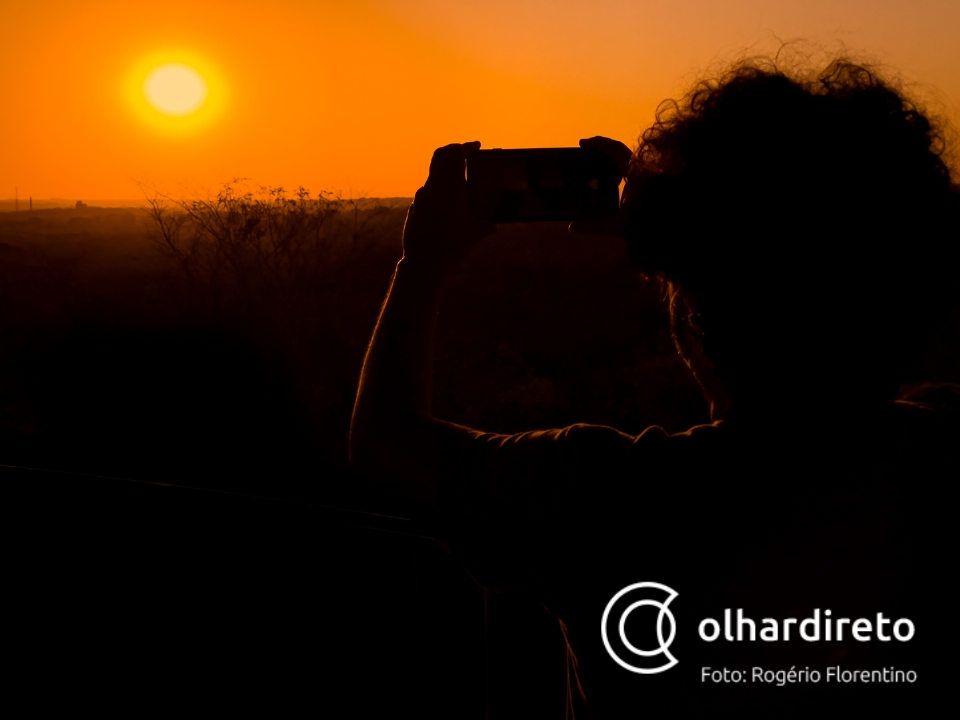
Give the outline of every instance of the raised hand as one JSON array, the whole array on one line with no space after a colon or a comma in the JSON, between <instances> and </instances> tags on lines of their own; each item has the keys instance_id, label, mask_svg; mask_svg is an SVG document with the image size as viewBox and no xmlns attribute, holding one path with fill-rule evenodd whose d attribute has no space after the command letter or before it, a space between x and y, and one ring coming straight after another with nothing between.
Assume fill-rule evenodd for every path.
<instances>
[{"instance_id":1,"label":"raised hand","mask_svg":"<svg viewBox=\"0 0 960 720\"><path fill-rule=\"evenodd\" d=\"M621 178L626 177L633 152L622 142L601 136L597 136L579 140L580 147L597 149L605 153L615 161L621 173ZM567 229L572 233L582 235L621 235L623 231L622 214L617 214L590 220L581 220L572 222Z\"/></svg>"},{"instance_id":2,"label":"raised hand","mask_svg":"<svg viewBox=\"0 0 960 720\"><path fill-rule=\"evenodd\" d=\"M403 234L404 261L420 268L440 272L447 271L465 258L480 239L494 232L495 226L474 216L469 206L465 175L465 162L468 155L479 149L480 143L476 141L462 144L452 144L439 148L434 152L427 181L416 193L413 204L408 212Z\"/></svg>"}]
</instances>

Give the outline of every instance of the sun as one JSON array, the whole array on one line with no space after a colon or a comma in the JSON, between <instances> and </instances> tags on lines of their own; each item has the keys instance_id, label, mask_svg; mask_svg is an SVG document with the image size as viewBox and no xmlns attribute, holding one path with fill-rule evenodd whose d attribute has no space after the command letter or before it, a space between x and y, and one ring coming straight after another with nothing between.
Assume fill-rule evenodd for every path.
<instances>
[{"instance_id":1,"label":"sun","mask_svg":"<svg viewBox=\"0 0 960 720\"><path fill-rule=\"evenodd\" d=\"M146 128L163 135L183 138L210 131L228 117L229 95L230 88L220 65L201 53L185 48L168 47L155 50L136 59L127 67L122 82L122 95L129 112Z\"/></svg>"},{"instance_id":2,"label":"sun","mask_svg":"<svg viewBox=\"0 0 960 720\"><path fill-rule=\"evenodd\" d=\"M199 72L187 65L179 63L167 63L156 68L148 74L143 85L143 92L150 105L160 112L170 116L182 116L191 114L202 107L207 98L208 92L207 83Z\"/></svg>"}]
</instances>

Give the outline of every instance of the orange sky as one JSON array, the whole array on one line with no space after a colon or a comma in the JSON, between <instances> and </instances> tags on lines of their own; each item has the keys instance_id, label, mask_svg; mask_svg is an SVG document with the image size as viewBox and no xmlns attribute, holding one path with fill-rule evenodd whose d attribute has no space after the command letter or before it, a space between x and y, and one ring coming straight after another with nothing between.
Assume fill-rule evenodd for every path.
<instances>
[{"instance_id":1,"label":"orange sky","mask_svg":"<svg viewBox=\"0 0 960 720\"><path fill-rule=\"evenodd\" d=\"M174 194L209 189L240 175L260 184L336 189L373 196L410 196L423 181L432 149L447 142L478 139L487 147L565 146L586 135L605 134L633 144L660 100L682 91L697 74L748 48L775 52L780 40L803 38L831 50L841 46L898 70L958 122L960 111L960 3L955 0L713 0L538 0L260 0L168 0L160 4L118 0L3 2L0 42L2 77L0 124L0 198L12 198L16 184L21 198L137 198L139 180ZM210 77L210 104L185 122L159 116L135 96L152 63L187 59Z\"/></svg>"}]
</instances>

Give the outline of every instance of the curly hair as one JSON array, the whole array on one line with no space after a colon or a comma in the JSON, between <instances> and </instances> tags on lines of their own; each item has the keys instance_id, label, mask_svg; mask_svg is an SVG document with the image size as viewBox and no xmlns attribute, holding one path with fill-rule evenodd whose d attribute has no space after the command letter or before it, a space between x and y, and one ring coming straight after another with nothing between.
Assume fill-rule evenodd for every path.
<instances>
[{"instance_id":1,"label":"curly hair","mask_svg":"<svg viewBox=\"0 0 960 720\"><path fill-rule=\"evenodd\" d=\"M626 212L626 235L635 264L668 286L677 344L697 375L695 338L735 396L755 395L787 375L795 387L845 388L865 395L887 394L906 378L907 366L914 364L942 310L954 299L957 246L957 193L952 189L945 128L870 68L840 59L818 74L789 73L772 60L743 61L717 79L700 81L682 100L661 103L653 126L643 133L631 163L622 203Z\"/></svg>"},{"instance_id":2,"label":"curly hair","mask_svg":"<svg viewBox=\"0 0 960 720\"><path fill-rule=\"evenodd\" d=\"M861 147L846 147L848 151L867 150L860 159L870 164L870 159L879 160L873 151L875 142L882 139L891 143L889 149L898 155L886 159L912 166L933 187L949 186L950 172L943 159L946 143L943 130L898 91L865 66L842 60L835 61L813 79L790 75L770 60L742 61L719 78L701 81L681 101L667 100L659 106L654 125L644 132L631 164L631 174L638 175L648 172L681 173L689 160L695 162L722 151L716 140L736 141L739 136L756 134L758 126L789 107L801 113L789 119L797 126L808 123L821 107L833 104L835 123L846 121L849 127L829 127L831 135L845 144L852 138L837 135L842 130L855 130L861 137ZM726 113L746 111L752 105L750 113L735 127L724 121Z\"/></svg>"}]
</instances>

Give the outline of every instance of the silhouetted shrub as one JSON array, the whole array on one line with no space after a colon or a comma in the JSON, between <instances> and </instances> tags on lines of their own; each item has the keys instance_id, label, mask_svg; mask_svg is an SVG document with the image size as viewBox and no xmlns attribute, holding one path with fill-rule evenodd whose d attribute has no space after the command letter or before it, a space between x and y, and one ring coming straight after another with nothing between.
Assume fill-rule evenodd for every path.
<instances>
[{"instance_id":1,"label":"silhouetted shrub","mask_svg":"<svg viewBox=\"0 0 960 720\"><path fill-rule=\"evenodd\" d=\"M391 208L377 201L346 199L336 193L322 192L314 197L302 186L290 198L283 188L259 187L252 191L240 180L224 186L214 199L174 200L156 193L150 200L151 240L177 267L194 292L213 307L232 302L258 307L279 302L288 308L291 300L315 300L334 293L343 279L342 268L355 255L376 224Z\"/></svg>"}]
</instances>

